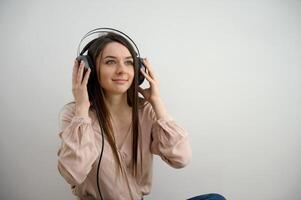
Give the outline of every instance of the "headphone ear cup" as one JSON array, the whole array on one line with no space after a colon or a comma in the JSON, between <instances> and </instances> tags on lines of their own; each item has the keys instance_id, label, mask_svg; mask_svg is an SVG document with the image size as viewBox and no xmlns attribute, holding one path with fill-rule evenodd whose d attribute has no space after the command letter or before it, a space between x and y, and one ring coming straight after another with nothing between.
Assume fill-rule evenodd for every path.
<instances>
[{"instance_id":1,"label":"headphone ear cup","mask_svg":"<svg viewBox=\"0 0 301 200\"><path fill-rule=\"evenodd\" d=\"M78 60L80 62L81 60L84 61L85 65L85 68L88 69L88 68L92 69L94 67L93 62L90 56L88 55L81 55L77 57L76 60Z\"/></svg>"},{"instance_id":2,"label":"headphone ear cup","mask_svg":"<svg viewBox=\"0 0 301 200\"><path fill-rule=\"evenodd\" d=\"M88 63L88 64L91 69L95 67L93 60L89 54L86 55L86 56Z\"/></svg>"},{"instance_id":3,"label":"headphone ear cup","mask_svg":"<svg viewBox=\"0 0 301 200\"><path fill-rule=\"evenodd\" d=\"M142 69L144 66L144 70L146 73L146 68L143 63L143 58L138 57L138 71L139 69L138 76L138 85L141 85L143 82L145 78L141 71L141 67Z\"/></svg>"}]
</instances>

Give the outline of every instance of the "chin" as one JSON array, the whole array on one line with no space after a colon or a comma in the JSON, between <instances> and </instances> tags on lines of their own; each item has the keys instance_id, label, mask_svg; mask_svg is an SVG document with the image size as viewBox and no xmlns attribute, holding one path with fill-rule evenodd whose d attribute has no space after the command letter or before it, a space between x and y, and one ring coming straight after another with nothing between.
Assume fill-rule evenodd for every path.
<instances>
[{"instance_id":1,"label":"chin","mask_svg":"<svg viewBox=\"0 0 301 200\"><path fill-rule=\"evenodd\" d=\"M129 88L130 87L125 87L123 88L116 88L109 90L106 91L110 93L113 94L123 94L127 92Z\"/></svg>"},{"instance_id":2,"label":"chin","mask_svg":"<svg viewBox=\"0 0 301 200\"><path fill-rule=\"evenodd\" d=\"M126 93L131 86L129 83L127 84L109 84L104 86L103 89L107 92L105 93L116 94L122 94Z\"/></svg>"}]
</instances>

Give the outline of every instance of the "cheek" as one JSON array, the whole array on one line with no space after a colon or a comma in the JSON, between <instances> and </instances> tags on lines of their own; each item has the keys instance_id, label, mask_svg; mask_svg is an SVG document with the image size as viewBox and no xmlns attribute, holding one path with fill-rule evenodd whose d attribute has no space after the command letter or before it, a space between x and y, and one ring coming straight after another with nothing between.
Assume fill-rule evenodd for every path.
<instances>
[{"instance_id":1,"label":"cheek","mask_svg":"<svg viewBox=\"0 0 301 200\"><path fill-rule=\"evenodd\" d=\"M134 77L134 68L132 68L129 73L132 80Z\"/></svg>"},{"instance_id":2,"label":"cheek","mask_svg":"<svg viewBox=\"0 0 301 200\"><path fill-rule=\"evenodd\" d=\"M108 82L108 79L110 79L111 75L110 71L102 69L100 70L99 71L99 75L98 73L99 81L101 84L102 85L104 84L102 83Z\"/></svg>"}]
</instances>

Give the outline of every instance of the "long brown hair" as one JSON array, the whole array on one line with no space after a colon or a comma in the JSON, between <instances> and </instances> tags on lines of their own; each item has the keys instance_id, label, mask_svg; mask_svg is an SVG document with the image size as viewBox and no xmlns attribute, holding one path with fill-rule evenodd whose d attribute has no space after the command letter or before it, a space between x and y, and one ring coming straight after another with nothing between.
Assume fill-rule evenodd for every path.
<instances>
[{"instance_id":1,"label":"long brown hair","mask_svg":"<svg viewBox=\"0 0 301 200\"><path fill-rule=\"evenodd\" d=\"M97 116L98 122L101 129L107 137L107 138L119 167L118 172L124 172L121 166L121 161L119 157L112 125L111 119L111 115L105 103L104 96L104 90L100 84L100 78L97 73L97 66L99 66L100 58L103 50L106 45L111 42L117 42L123 45L128 49L131 54L133 58L134 64L134 78L132 83L130 87L127 92L127 101L128 105L132 107L132 132L133 136L132 147L132 159L131 166L133 176L137 178L138 149L139 134L139 127L138 106L139 102L138 93L138 75L139 71L137 54L132 45L123 37L117 34L110 32L95 39L90 42L86 45L88 52L87 54L92 58L93 65L91 67L91 73L88 82L87 86L89 97L90 102L92 103L91 106L95 111ZM86 51L84 47L82 52Z\"/></svg>"}]
</instances>

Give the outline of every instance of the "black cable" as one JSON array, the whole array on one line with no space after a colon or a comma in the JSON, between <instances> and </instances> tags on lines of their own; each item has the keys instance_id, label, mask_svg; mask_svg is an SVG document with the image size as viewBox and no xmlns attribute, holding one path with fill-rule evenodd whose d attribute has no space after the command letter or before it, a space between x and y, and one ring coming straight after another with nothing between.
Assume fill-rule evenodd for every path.
<instances>
[{"instance_id":1,"label":"black cable","mask_svg":"<svg viewBox=\"0 0 301 200\"><path fill-rule=\"evenodd\" d=\"M138 48L134 41L127 35L121 31L117 30L118 29L108 28L98 28L94 29L85 34L81 40L78 46L77 53L77 57L85 52L81 52L80 54L80 49L81 43L82 43L84 39L93 34L98 33L108 32L108 30L118 32L121 36L125 36L135 47L137 51L138 56L140 59L140 53ZM102 194L101 193L99 185L99 169L102 158L103 153L104 149L104 132L102 127L100 125L101 129L102 143L102 147L100 156L97 168L97 187L101 200L103 200ZM95 98L94 99L92 94L93 101ZM96 111L97 115L99 114ZM99 120L99 115L98 118Z\"/></svg>"},{"instance_id":2,"label":"black cable","mask_svg":"<svg viewBox=\"0 0 301 200\"><path fill-rule=\"evenodd\" d=\"M102 140L102 144L100 156L97 168L97 175L96 179L97 177L96 183L97 181L97 187L100 197L101 200L103 200L102 194L100 190L99 182L99 178L100 164L101 162L104 149L104 132L102 126L100 125ZM91 96L94 102L94 105L96 105L96 99L92 96L94 96L93 93L94 92L91 92ZM98 120L99 118L99 113L95 110L97 115ZM97 108L95 107L96 110Z\"/></svg>"},{"instance_id":3,"label":"black cable","mask_svg":"<svg viewBox=\"0 0 301 200\"><path fill-rule=\"evenodd\" d=\"M101 200L103 200L103 198L100 190L99 183L99 171L100 163L102 158L104 147L104 138L103 131L101 131L102 139L102 148L98 164L97 171L97 186L99 194L100 194Z\"/></svg>"}]
</instances>

